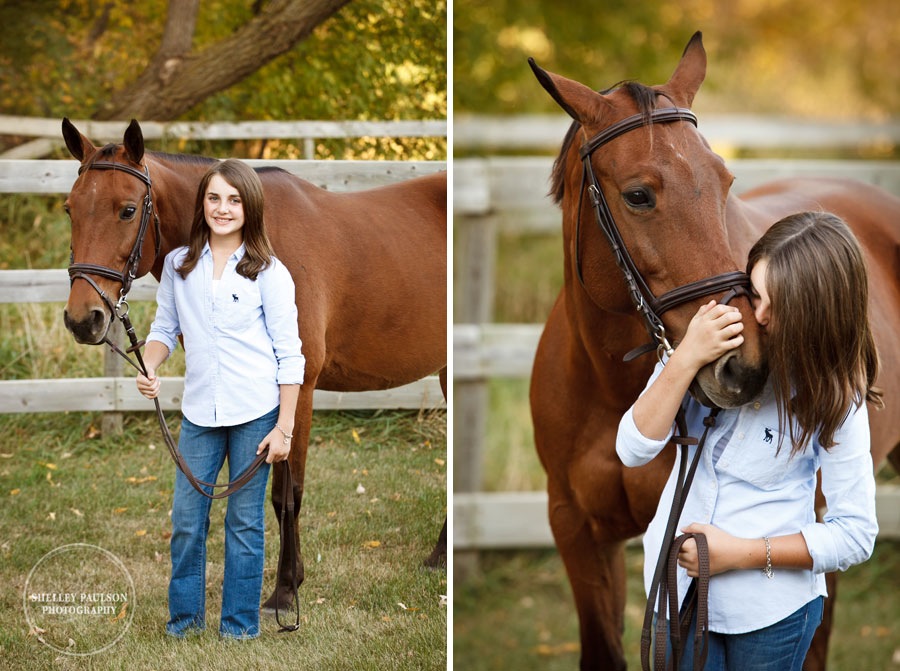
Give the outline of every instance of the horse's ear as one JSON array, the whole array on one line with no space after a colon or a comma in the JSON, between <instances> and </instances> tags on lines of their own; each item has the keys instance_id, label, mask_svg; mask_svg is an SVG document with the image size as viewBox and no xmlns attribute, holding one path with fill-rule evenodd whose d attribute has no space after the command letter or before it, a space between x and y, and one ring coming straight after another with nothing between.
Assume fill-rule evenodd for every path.
<instances>
[{"instance_id":1,"label":"horse's ear","mask_svg":"<svg viewBox=\"0 0 900 671\"><path fill-rule=\"evenodd\" d=\"M596 116L594 112L596 105L598 94L587 86L561 76L549 72L539 67L532 57L527 60L539 82L561 108L571 117L582 124Z\"/></svg>"},{"instance_id":2,"label":"horse's ear","mask_svg":"<svg viewBox=\"0 0 900 671\"><path fill-rule=\"evenodd\" d=\"M136 120L132 119L124 135L124 146L127 155L135 164L140 164L144 154L144 141L141 128Z\"/></svg>"},{"instance_id":3,"label":"horse's ear","mask_svg":"<svg viewBox=\"0 0 900 671\"><path fill-rule=\"evenodd\" d=\"M695 95L705 78L707 63L706 52L702 43L702 33L697 31L686 46L680 61L669 81L661 89L677 104L690 108Z\"/></svg>"},{"instance_id":4,"label":"horse's ear","mask_svg":"<svg viewBox=\"0 0 900 671\"><path fill-rule=\"evenodd\" d=\"M64 118L62 122L62 133L67 147L72 155L82 163L85 157L93 153L95 148L88 138L81 134L68 118Z\"/></svg>"}]
</instances>

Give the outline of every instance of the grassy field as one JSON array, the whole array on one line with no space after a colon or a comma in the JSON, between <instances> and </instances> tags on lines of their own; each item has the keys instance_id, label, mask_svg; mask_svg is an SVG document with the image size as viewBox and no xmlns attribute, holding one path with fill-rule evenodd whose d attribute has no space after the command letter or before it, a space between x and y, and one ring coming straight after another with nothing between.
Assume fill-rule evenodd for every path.
<instances>
[{"instance_id":1,"label":"grassy field","mask_svg":"<svg viewBox=\"0 0 900 671\"><path fill-rule=\"evenodd\" d=\"M217 632L221 594L224 502L214 503L209 543L207 631L197 638L179 642L166 637L169 517L174 469L150 414L127 415L123 436L98 436L99 417L80 413L0 416L0 495L5 499L0 523L0 669L298 669L445 669L447 662L447 573L423 569L420 564L434 544L446 511L446 414L438 411L425 413L405 412L318 413L315 417L301 520L301 538L307 577L300 590L301 630L290 634L278 633L273 618L265 617L262 638L244 643L219 641ZM60 653L38 641L24 616L23 589L30 572L46 553L74 542L99 546L119 558L134 581L136 595L131 626L119 641L101 653L83 658ZM276 519L267 504L265 595L273 584L278 540ZM96 643L86 634L73 647L87 649Z\"/></svg>"},{"instance_id":2,"label":"grassy field","mask_svg":"<svg viewBox=\"0 0 900 671\"><path fill-rule=\"evenodd\" d=\"M577 669L579 650L578 624L571 592L560 557L554 550L543 551L482 553L479 574L454 585L454 612L453 635L454 668L463 671L491 671L503 669L558 671ZM878 542L873 559L840 576L837 618L829 654L830 671L900 671L900 542ZM535 451L527 396L528 380L492 380L490 384L490 413L485 455L485 491L544 490L546 480ZM639 641L644 599L641 573L644 556L639 546L627 549L628 597L624 642L629 668L640 668ZM886 467L880 474L880 480L897 483L900 479Z\"/></svg>"},{"instance_id":3,"label":"grassy field","mask_svg":"<svg viewBox=\"0 0 900 671\"><path fill-rule=\"evenodd\" d=\"M460 671L498 671L507 669L553 671L571 671L577 668L579 655L578 625L570 590L561 561L554 551L539 552L485 553L482 557L482 575L454 588L454 668ZM838 606L829 655L829 671L889 671L900 668L900 544L881 542L869 562L853 568L840 577ZM629 669L640 669L639 642L644 600L641 575L643 555L639 547L627 550L628 586L624 643Z\"/></svg>"}]
</instances>

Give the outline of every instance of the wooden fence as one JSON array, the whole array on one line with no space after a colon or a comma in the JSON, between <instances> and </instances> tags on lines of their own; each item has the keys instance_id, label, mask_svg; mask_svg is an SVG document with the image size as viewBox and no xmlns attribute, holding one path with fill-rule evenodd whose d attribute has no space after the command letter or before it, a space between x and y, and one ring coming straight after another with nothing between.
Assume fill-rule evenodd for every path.
<instances>
[{"instance_id":1,"label":"wooden fence","mask_svg":"<svg viewBox=\"0 0 900 671\"><path fill-rule=\"evenodd\" d=\"M153 406L136 391L132 377L123 377L119 358L109 353L105 369L114 372L103 377L44 380L0 380L0 413L66 411L102 411L111 412L152 410ZM181 137L227 139L257 137L446 136L446 123L442 121L422 122L244 122L240 124L141 124L146 137ZM281 161L247 160L253 166L269 165L279 167L332 191L352 191L373 187L447 169L446 161ZM315 409L444 408L444 400L437 377L430 377L412 384L388 390L368 392L332 392L317 390L313 399ZM74 161L3 159L0 163L0 193L31 193L54 194L68 193L77 175L78 163ZM0 270L0 303L64 302L68 294L68 276L66 270ZM0 134L59 137L59 120L33 119L0 116ZM119 122L76 122L95 141L120 140L126 124ZM184 378L164 378L167 394L161 403L166 410L179 409ZM129 296L130 302L155 299L156 283L151 276L136 281Z\"/></svg>"},{"instance_id":2,"label":"wooden fence","mask_svg":"<svg viewBox=\"0 0 900 671\"><path fill-rule=\"evenodd\" d=\"M446 120L412 120L408 121L253 121L231 122L140 122L144 138L149 140L176 141L184 139L207 140L289 139L302 143L304 159L315 159L315 140L322 139L372 137L446 137ZM37 138L1 154L0 159L28 159L43 156L64 145L61 136L61 119L56 119L0 115L0 134ZM119 121L72 120L78 129L95 142L120 142L127 124Z\"/></svg>"},{"instance_id":3,"label":"wooden fence","mask_svg":"<svg viewBox=\"0 0 900 671\"><path fill-rule=\"evenodd\" d=\"M466 550L552 546L545 492L482 492L481 470L488 403L487 381L493 377L528 378L542 324L492 324L496 241L498 231L541 231L551 233L560 230L561 213L547 196L552 157L548 156L493 156L455 160L453 198L455 249L453 392L453 541L455 550ZM851 147L900 144L900 124L891 122L877 125L784 123L779 120L716 120L711 138L707 121L701 118L701 130L714 146L773 147ZM726 161L736 178L734 189L738 194L767 181L790 176L832 176L851 177L877 185L900 196L900 162L866 161L744 159ZM456 119L454 126L454 148L493 149L558 148L569 122L565 118L492 119ZM900 538L900 485L883 485L878 488L878 511L882 537ZM770 137L780 138L773 146Z\"/></svg>"}]
</instances>

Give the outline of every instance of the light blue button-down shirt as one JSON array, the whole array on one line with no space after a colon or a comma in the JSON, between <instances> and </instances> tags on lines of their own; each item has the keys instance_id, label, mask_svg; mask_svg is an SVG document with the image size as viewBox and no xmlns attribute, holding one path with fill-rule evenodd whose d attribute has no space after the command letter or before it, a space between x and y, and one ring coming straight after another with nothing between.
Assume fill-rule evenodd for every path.
<instances>
[{"instance_id":1,"label":"light blue button-down shirt","mask_svg":"<svg viewBox=\"0 0 900 671\"><path fill-rule=\"evenodd\" d=\"M215 295L213 291L213 258L207 243L194 270L183 280L176 271L187 252L187 247L178 248L167 255L157 294L157 313L146 341L159 341L174 351L179 334L183 336L186 361L185 383L182 412L189 421L200 426L233 426L258 418L279 405L281 384L303 384L305 360L301 350L294 284L287 268L275 258L253 281L236 273L237 262L243 257L245 248L242 244L228 259Z\"/></svg>"},{"instance_id":2,"label":"light blue button-down shirt","mask_svg":"<svg viewBox=\"0 0 900 671\"><path fill-rule=\"evenodd\" d=\"M737 409L721 410L710 432L677 530L695 522L712 524L737 537L756 538L802 533L813 560L813 570L774 569L774 579L768 579L761 570L736 570L712 576L709 589L709 630L728 634L749 632L780 621L819 595L827 595L823 572L843 570L870 557L878 530L875 512L875 487L867 409L851 407L851 413L835 435L836 445L826 452L817 442L792 459L789 435L776 455L779 441L777 410L771 389L768 385L757 400ZM664 440L649 440L638 431L630 408L619 423L616 450L626 467L647 464L664 448L674 431ZM677 459L654 517L643 538L645 589L649 590L672 502L678 469ZM689 435L700 438L708 410L689 397L685 402ZM817 473L819 469L828 509L821 523L816 521L814 506ZM678 568L679 598L683 599L690 580L684 569ZM721 451L713 450L721 438L731 434ZM658 364L647 386L659 376L663 365ZM688 459L692 459L697 447L690 446Z\"/></svg>"}]
</instances>

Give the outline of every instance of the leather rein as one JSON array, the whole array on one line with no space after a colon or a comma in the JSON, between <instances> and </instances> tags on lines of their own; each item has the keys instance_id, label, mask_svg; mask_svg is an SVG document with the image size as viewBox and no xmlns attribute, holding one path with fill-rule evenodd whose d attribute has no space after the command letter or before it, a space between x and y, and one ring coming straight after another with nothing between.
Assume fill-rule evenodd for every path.
<instances>
[{"instance_id":1,"label":"leather rein","mask_svg":"<svg viewBox=\"0 0 900 671\"><path fill-rule=\"evenodd\" d=\"M693 668L703 669L708 649L708 593L710 573L708 548L704 534L686 534L675 538L677 527L709 430L714 427L719 408L712 408L704 421L705 428L699 441L689 436L683 406L676 416L676 431L671 441L680 446L680 462L673 501L647 600L641 640L642 670L649 671L651 647L655 669L667 669L667 659L677 669L691 620L696 613L697 623L694 640ZM683 121L698 125L696 116L690 109L673 107L634 115L613 124L585 142L579 151L583 166L575 235L575 271L583 289L590 296L583 278L580 251L581 209L585 191L589 194L597 224L609 243L617 266L622 273L632 302L643 320L651 341L625 354L626 361L655 350L660 361L674 352L661 318L666 311L695 299L726 292L720 302L727 303L739 295L749 295L750 277L742 271L728 272L680 286L657 297L651 290L628 252L593 168L591 159L595 150L622 135L647 125ZM691 537L697 544L700 569L686 596L683 611L679 613L677 578L677 557L680 546ZM687 450L690 445L698 446L689 467ZM671 641L671 650L667 650L667 641Z\"/></svg>"},{"instance_id":2,"label":"leather rein","mask_svg":"<svg viewBox=\"0 0 900 671\"><path fill-rule=\"evenodd\" d=\"M148 166L142 172L128 165L107 161L99 161L79 167L79 176L86 170L114 170L124 172L141 180L147 189L142 205L141 217L136 239L123 270L118 271L102 265L74 262L74 250L71 256L68 270L71 286L76 279L84 280L96 291L115 317L120 320L131 344L124 352L109 337L108 331L101 341L140 373L147 376L147 370L141 354L145 341L139 341L129 315L127 297L140 266L145 239L152 216L154 221L155 247L154 261L159 258L161 242L160 221L153 204L152 185ZM223 499L236 492L254 477L267 458L268 448L259 454L243 473L229 483L211 483L195 478L168 427L158 398L153 398L159 426L170 455L178 468L197 492L210 499ZM297 574L297 558L293 519L294 511L293 480L289 463L284 461L283 503L280 515L281 542L279 574L285 552L292 549L292 603L295 607L296 623L285 625L281 623L276 599L276 620L283 632L299 630L299 602L295 578ZM90 275L94 275L122 283L118 298L115 304ZM281 583L280 574L276 580L276 586ZM128 354L134 354L134 360ZM216 493L216 489L224 490Z\"/></svg>"}]
</instances>

